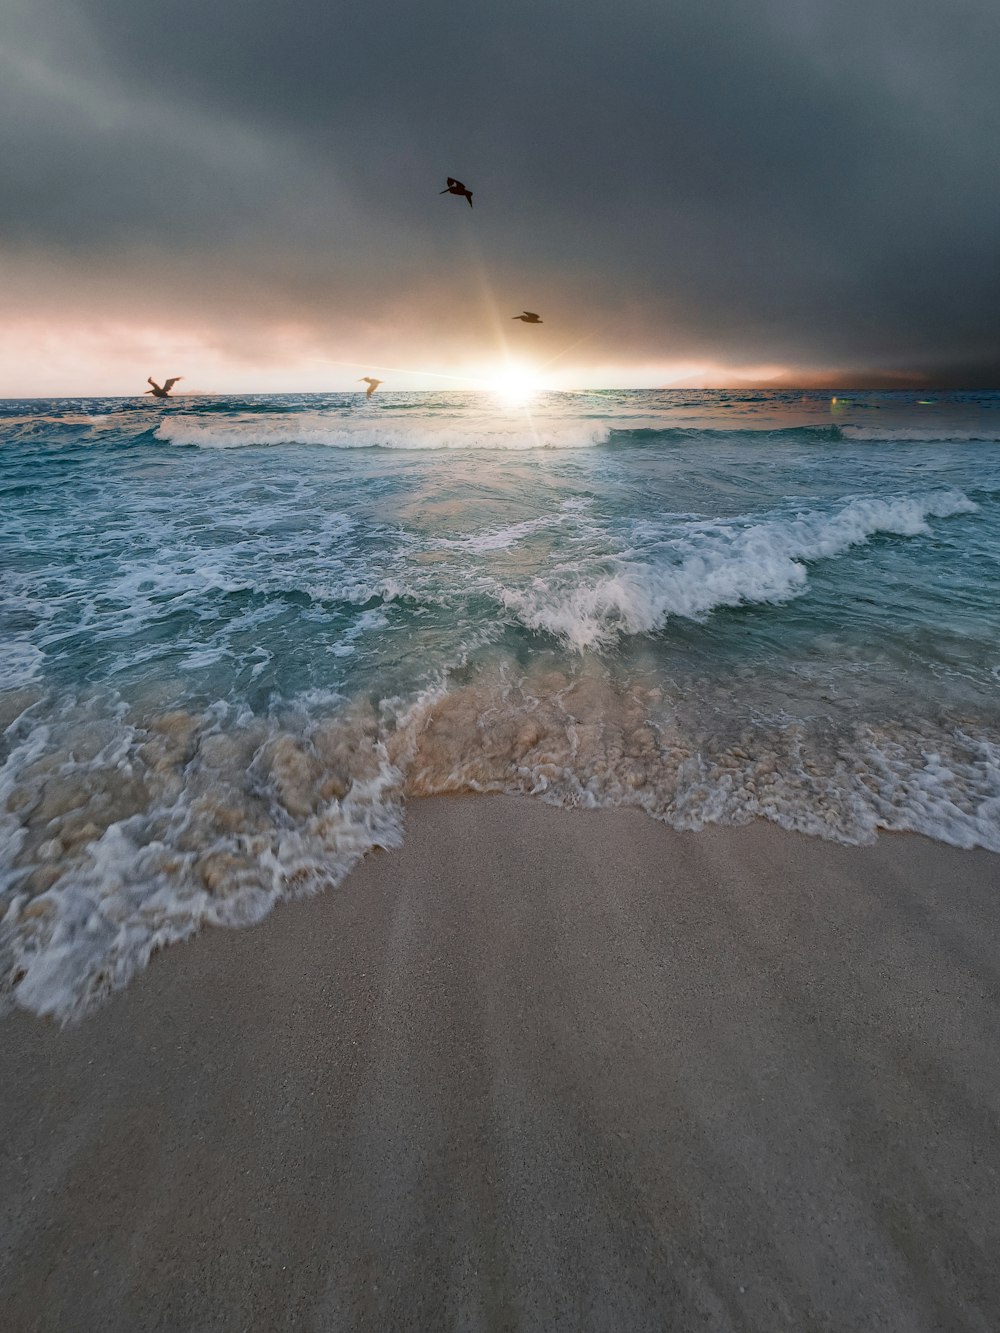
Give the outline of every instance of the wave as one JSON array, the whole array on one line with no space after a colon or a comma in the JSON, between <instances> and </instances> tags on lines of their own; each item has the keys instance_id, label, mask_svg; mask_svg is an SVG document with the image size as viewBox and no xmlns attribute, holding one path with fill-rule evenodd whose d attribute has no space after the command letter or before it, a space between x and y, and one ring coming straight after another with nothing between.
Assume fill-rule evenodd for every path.
<instances>
[{"instance_id":1,"label":"wave","mask_svg":"<svg viewBox=\"0 0 1000 1333\"><path fill-rule=\"evenodd\" d=\"M151 430L154 438L175 446L219 450L311 444L335 449L444 450L489 450L584 449L607 445L706 444L736 440L813 443L861 442L884 443L967 443L1000 441L1000 430L946 428L885 428L816 422L784 426L762 425L746 422L715 426L681 424L646 413L625 422L621 417L564 417L524 412L482 414L441 409L429 413L423 404L326 411L264 404L242 406L238 412L215 405L160 414L139 407L132 411L0 417L0 439L6 432L11 440L30 438L58 427L85 428L94 438L105 439L116 430L136 439ZM403 410L417 414L404 420L395 414Z\"/></svg>"},{"instance_id":2,"label":"wave","mask_svg":"<svg viewBox=\"0 0 1000 1333\"><path fill-rule=\"evenodd\" d=\"M610 419L552 417L528 412L456 415L445 410L402 422L388 415L392 409L384 407L368 411L357 409L358 421L342 413L301 412L266 417L245 412L220 418L213 414L174 413L162 419L155 432L156 438L173 445L217 449L307 444L343 449L458 450L580 449L615 444L715 442L744 437L773 440L838 442L842 437L839 425L812 424L783 427L697 427L672 424L647 413L633 423L622 425L620 415Z\"/></svg>"},{"instance_id":3,"label":"wave","mask_svg":"<svg viewBox=\"0 0 1000 1333\"><path fill-rule=\"evenodd\" d=\"M6 1005L70 1020L128 981L156 951L209 925L246 926L261 920L277 902L336 885L368 850L402 842L404 802L411 797L460 792L509 792L576 807L633 806L682 830L767 818L783 827L848 843L871 843L880 830L917 831L961 847L1000 849L1000 745L979 722L956 718L840 722L734 715L732 695L706 691L694 702L681 690L673 699L644 684L616 684L606 673L558 671L538 663L524 672L503 664L460 687L431 689L408 706L398 701L304 708L280 721L216 707L202 713L178 710L137 719L112 709L98 716L92 705L71 704L42 719L30 708L9 732L10 752L0 772L0 868L8 906L0 927L0 991Z\"/></svg>"},{"instance_id":4,"label":"wave","mask_svg":"<svg viewBox=\"0 0 1000 1333\"><path fill-rule=\"evenodd\" d=\"M577 569L559 571L528 589L499 589L499 598L528 629L550 633L578 651L605 646L619 636L659 631L672 616L700 620L717 608L786 601L806 591L809 562L833 558L881 533L913 537L929 532L928 519L974 512L979 507L961 491L944 491L921 497L857 498L835 513L814 512L737 527L732 524L715 524L696 536L669 539L667 557L651 561L617 558L613 571L600 574L589 582Z\"/></svg>"},{"instance_id":5,"label":"wave","mask_svg":"<svg viewBox=\"0 0 1000 1333\"><path fill-rule=\"evenodd\" d=\"M624 427L617 424L586 419L563 421L521 419L515 422L494 419L464 422L430 418L421 423L351 424L342 418L325 420L310 414L289 414L279 421L221 421L205 425L202 418L174 415L159 424L155 437L173 445L217 449L309 444L341 449L450 450L496 450L581 449L612 444L671 444L723 442L738 439L816 443L859 442L888 443L955 443L1000 442L1000 432L987 430L873 428L848 425L807 424L780 428L739 425L726 428L647 424Z\"/></svg>"},{"instance_id":6,"label":"wave","mask_svg":"<svg viewBox=\"0 0 1000 1333\"><path fill-rule=\"evenodd\" d=\"M879 429L845 424L839 427L844 439L852 441L864 441L898 443L947 443L1000 442L1000 430L991 430L984 427L974 430L954 429L944 426L921 428L887 428Z\"/></svg>"},{"instance_id":7,"label":"wave","mask_svg":"<svg viewBox=\"0 0 1000 1333\"><path fill-rule=\"evenodd\" d=\"M197 418L176 416L162 422L155 433L157 438L173 445L217 449L306 444L342 449L454 450L458 449L517 450L586 448L608 443L612 430L604 424L584 421L534 424L523 418L513 422L495 419L449 424L447 420L429 420L425 426L392 424L383 426L367 420L362 424L352 424L341 418L324 418L316 414L304 414L298 418L271 422L238 420L209 425L200 424Z\"/></svg>"}]
</instances>

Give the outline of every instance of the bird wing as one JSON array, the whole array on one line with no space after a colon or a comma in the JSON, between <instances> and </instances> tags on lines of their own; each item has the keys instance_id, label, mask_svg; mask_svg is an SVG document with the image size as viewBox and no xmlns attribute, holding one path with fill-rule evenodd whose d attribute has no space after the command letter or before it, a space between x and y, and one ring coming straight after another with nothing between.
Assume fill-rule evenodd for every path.
<instances>
[{"instance_id":1,"label":"bird wing","mask_svg":"<svg viewBox=\"0 0 1000 1333\"><path fill-rule=\"evenodd\" d=\"M179 376L170 378L165 381L164 388L165 391L169 391L176 382L177 384L182 377Z\"/></svg>"},{"instance_id":2,"label":"bird wing","mask_svg":"<svg viewBox=\"0 0 1000 1333\"><path fill-rule=\"evenodd\" d=\"M448 188L456 187L461 190L464 190L464 185L459 181L448 176L447 181Z\"/></svg>"},{"instance_id":3,"label":"bird wing","mask_svg":"<svg viewBox=\"0 0 1000 1333\"><path fill-rule=\"evenodd\" d=\"M147 381L154 389L158 387L151 377L148 377Z\"/></svg>"},{"instance_id":4,"label":"bird wing","mask_svg":"<svg viewBox=\"0 0 1000 1333\"><path fill-rule=\"evenodd\" d=\"M539 318L538 314L534 312L524 311L523 313L527 316L532 319L537 319Z\"/></svg>"}]
</instances>

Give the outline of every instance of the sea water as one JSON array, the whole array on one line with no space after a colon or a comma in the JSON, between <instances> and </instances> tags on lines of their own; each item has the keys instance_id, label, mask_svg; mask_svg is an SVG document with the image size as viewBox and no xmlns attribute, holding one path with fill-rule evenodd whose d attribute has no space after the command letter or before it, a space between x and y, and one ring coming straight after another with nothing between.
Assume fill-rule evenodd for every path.
<instances>
[{"instance_id":1,"label":"sea water","mask_svg":"<svg viewBox=\"0 0 1000 1333\"><path fill-rule=\"evenodd\" d=\"M1 575L0 606L0 982L6 1002L67 1018L127 980L154 950L209 923L252 924L282 898L336 884L369 848L400 843L408 797L446 792L517 792L572 806L632 805L681 829L762 818L819 837L866 844L884 830L911 830L963 847L1000 848L1000 394L805 394L668 391L540 394L516 404L481 394L402 394L380 390L371 401L352 395L0 402Z\"/></svg>"}]
</instances>

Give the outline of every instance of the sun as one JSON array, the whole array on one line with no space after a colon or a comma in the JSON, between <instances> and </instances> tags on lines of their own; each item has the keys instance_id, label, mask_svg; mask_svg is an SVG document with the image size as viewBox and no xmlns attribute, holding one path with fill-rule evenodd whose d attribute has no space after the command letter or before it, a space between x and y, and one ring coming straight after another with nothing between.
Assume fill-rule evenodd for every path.
<instances>
[{"instance_id":1,"label":"sun","mask_svg":"<svg viewBox=\"0 0 1000 1333\"><path fill-rule=\"evenodd\" d=\"M506 404L515 405L524 403L531 399L541 388L538 377L529 367L513 364L509 364L494 372L489 378L489 386Z\"/></svg>"}]
</instances>

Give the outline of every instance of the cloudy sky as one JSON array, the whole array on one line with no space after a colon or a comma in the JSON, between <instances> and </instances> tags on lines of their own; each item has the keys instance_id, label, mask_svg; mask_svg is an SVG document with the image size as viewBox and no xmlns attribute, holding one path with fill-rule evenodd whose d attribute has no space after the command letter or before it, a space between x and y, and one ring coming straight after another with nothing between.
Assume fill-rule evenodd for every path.
<instances>
[{"instance_id":1,"label":"cloudy sky","mask_svg":"<svg viewBox=\"0 0 1000 1333\"><path fill-rule=\"evenodd\" d=\"M483 7L456 0L173 0L5 0L0 15L0 395L138 391L147 375L184 374L187 389L211 391L335 389L375 372L394 387L471 386L512 356L555 387L922 378L941 385L1000 386L1000 11L996 0L507 0ZM475 190L475 207L438 192L451 173ZM544 327L528 328L510 319L524 307L543 313Z\"/></svg>"}]
</instances>

